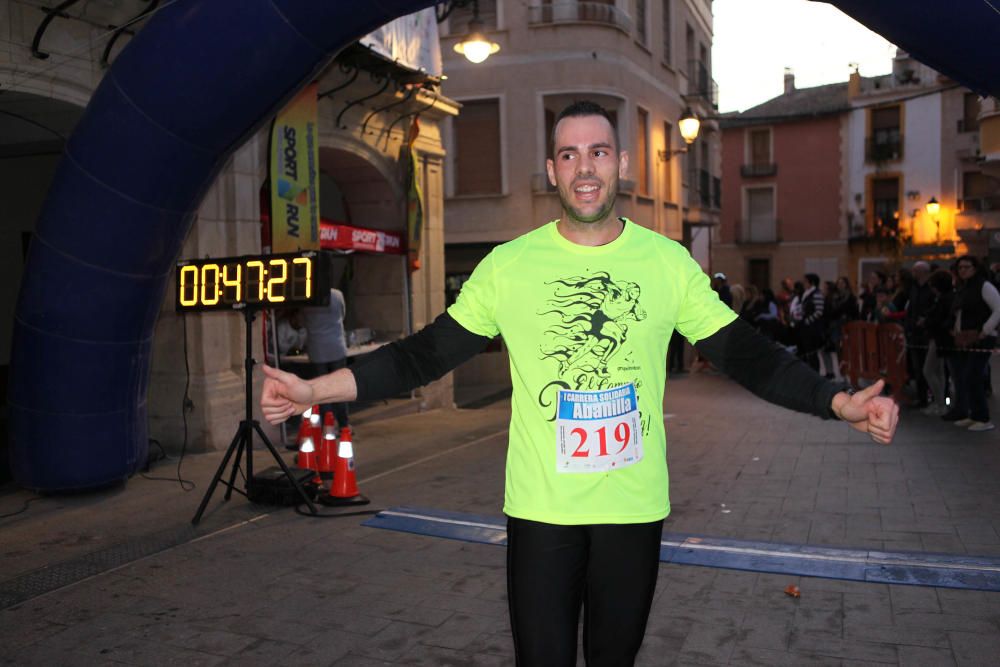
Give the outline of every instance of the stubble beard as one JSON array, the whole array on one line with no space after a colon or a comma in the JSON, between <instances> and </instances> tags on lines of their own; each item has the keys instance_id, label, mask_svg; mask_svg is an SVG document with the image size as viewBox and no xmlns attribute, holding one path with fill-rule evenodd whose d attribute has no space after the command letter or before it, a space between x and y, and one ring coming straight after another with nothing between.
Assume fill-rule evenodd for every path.
<instances>
[{"instance_id":1,"label":"stubble beard","mask_svg":"<svg viewBox=\"0 0 1000 667\"><path fill-rule=\"evenodd\" d=\"M568 218L573 222L588 224L600 223L608 217L614 209L618 187L618 179L616 178L609 181L606 185L607 197L604 205L595 213L589 216L585 215L572 205L569 198L572 196L572 184L569 189L569 195L564 194L560 189L559 194L562 207Z\"/></svg>"}]
</instances>

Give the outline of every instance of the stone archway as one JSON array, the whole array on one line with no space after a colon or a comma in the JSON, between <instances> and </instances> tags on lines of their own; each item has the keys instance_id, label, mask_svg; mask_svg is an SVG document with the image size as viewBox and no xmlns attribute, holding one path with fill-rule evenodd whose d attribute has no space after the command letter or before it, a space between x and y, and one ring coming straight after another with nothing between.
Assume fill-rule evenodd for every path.
<instances>
[{"instance_id":1,"label":"stone archway","mask_svg":"<svg viewBox=\"0 0 1000 667\"><path fill-rule=\"evenodd\" d=\"M387 177L387 168L381 155L365 155L360 151L349 151L322 145L320 149L320 168L323 175L329 179L329 187L337 190L343 201L343 209L347 216L343 222L364 228L391 231L406 235L404 202L398 178ZM351 257L350 293L346 294L349 323L375 330L386 340L392 340L406 333L409 329L405 266L405 259L399 256L361 255ZM321 192L320 200L323 207L332 204L334 199L328 192Z\"/></svg>"}]
</instances>

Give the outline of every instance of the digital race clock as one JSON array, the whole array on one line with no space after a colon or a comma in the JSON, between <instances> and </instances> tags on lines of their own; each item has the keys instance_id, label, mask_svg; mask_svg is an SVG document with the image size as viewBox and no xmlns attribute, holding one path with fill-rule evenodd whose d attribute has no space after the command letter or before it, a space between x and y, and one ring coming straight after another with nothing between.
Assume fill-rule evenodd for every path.
<instances>
[{"instance_id":1,"label":"digital race clock","mask_svg":"<svg viewBox=\"0 0 1000 667\"><path fill-rule=\"evenodd\" d=\"M325 256L319 252L310 250L294 253L211 259L181 260L176 265L177 312L323 305L329 303L329 274Z\"/></svg>"}]
</instances>

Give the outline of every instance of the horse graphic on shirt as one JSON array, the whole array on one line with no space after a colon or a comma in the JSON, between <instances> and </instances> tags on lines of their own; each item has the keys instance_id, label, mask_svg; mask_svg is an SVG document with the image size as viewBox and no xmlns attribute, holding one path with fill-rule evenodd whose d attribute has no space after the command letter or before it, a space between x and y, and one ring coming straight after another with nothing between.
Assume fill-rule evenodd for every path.
<instances>
[{"instance_id":1,"label":"horse graphic on shirt","mask_svg":"<svg viewBox=\"0 0 1000 667\"><path fill-rule=\"evenodd\" d=\"M630 323L645 320L646 314L639 302L641 289L637 283L626 281L616 282L605 272L597 272L590 276L577 276L556 280L545 284L555 286L553 295L538 315L557 319L544 330L545 340L540 348L543 359L554 359L558 364L558 377L567 388L592 390L607 388L611 381L609 365L613 358L620 353L626 340Z\"/></svg>"}]
</instances>

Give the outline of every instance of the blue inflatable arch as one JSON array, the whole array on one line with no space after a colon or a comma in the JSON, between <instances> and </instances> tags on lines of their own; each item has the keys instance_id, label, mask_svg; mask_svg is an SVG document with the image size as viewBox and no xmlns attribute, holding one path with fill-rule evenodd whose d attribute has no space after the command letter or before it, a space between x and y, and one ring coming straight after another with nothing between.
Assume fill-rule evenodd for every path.
<instances>
[{"instance_id":1,"label":"blue inflatable arch","mask_svg":"<svg viewBox=\"0 0 1000 667\"><path fill-rule=\"evenodd\" d=\"M392 19L434 4L432 0L177 0L158 11L118 57L101 82L68 143L37 224L15 313L9 394L12 473L23 487L44 491L87 489L124 479L144 464L148 445L146 398L154 326L171 272L203 196L231 154L345 46Z\"/></svg>"}]
</instances>

